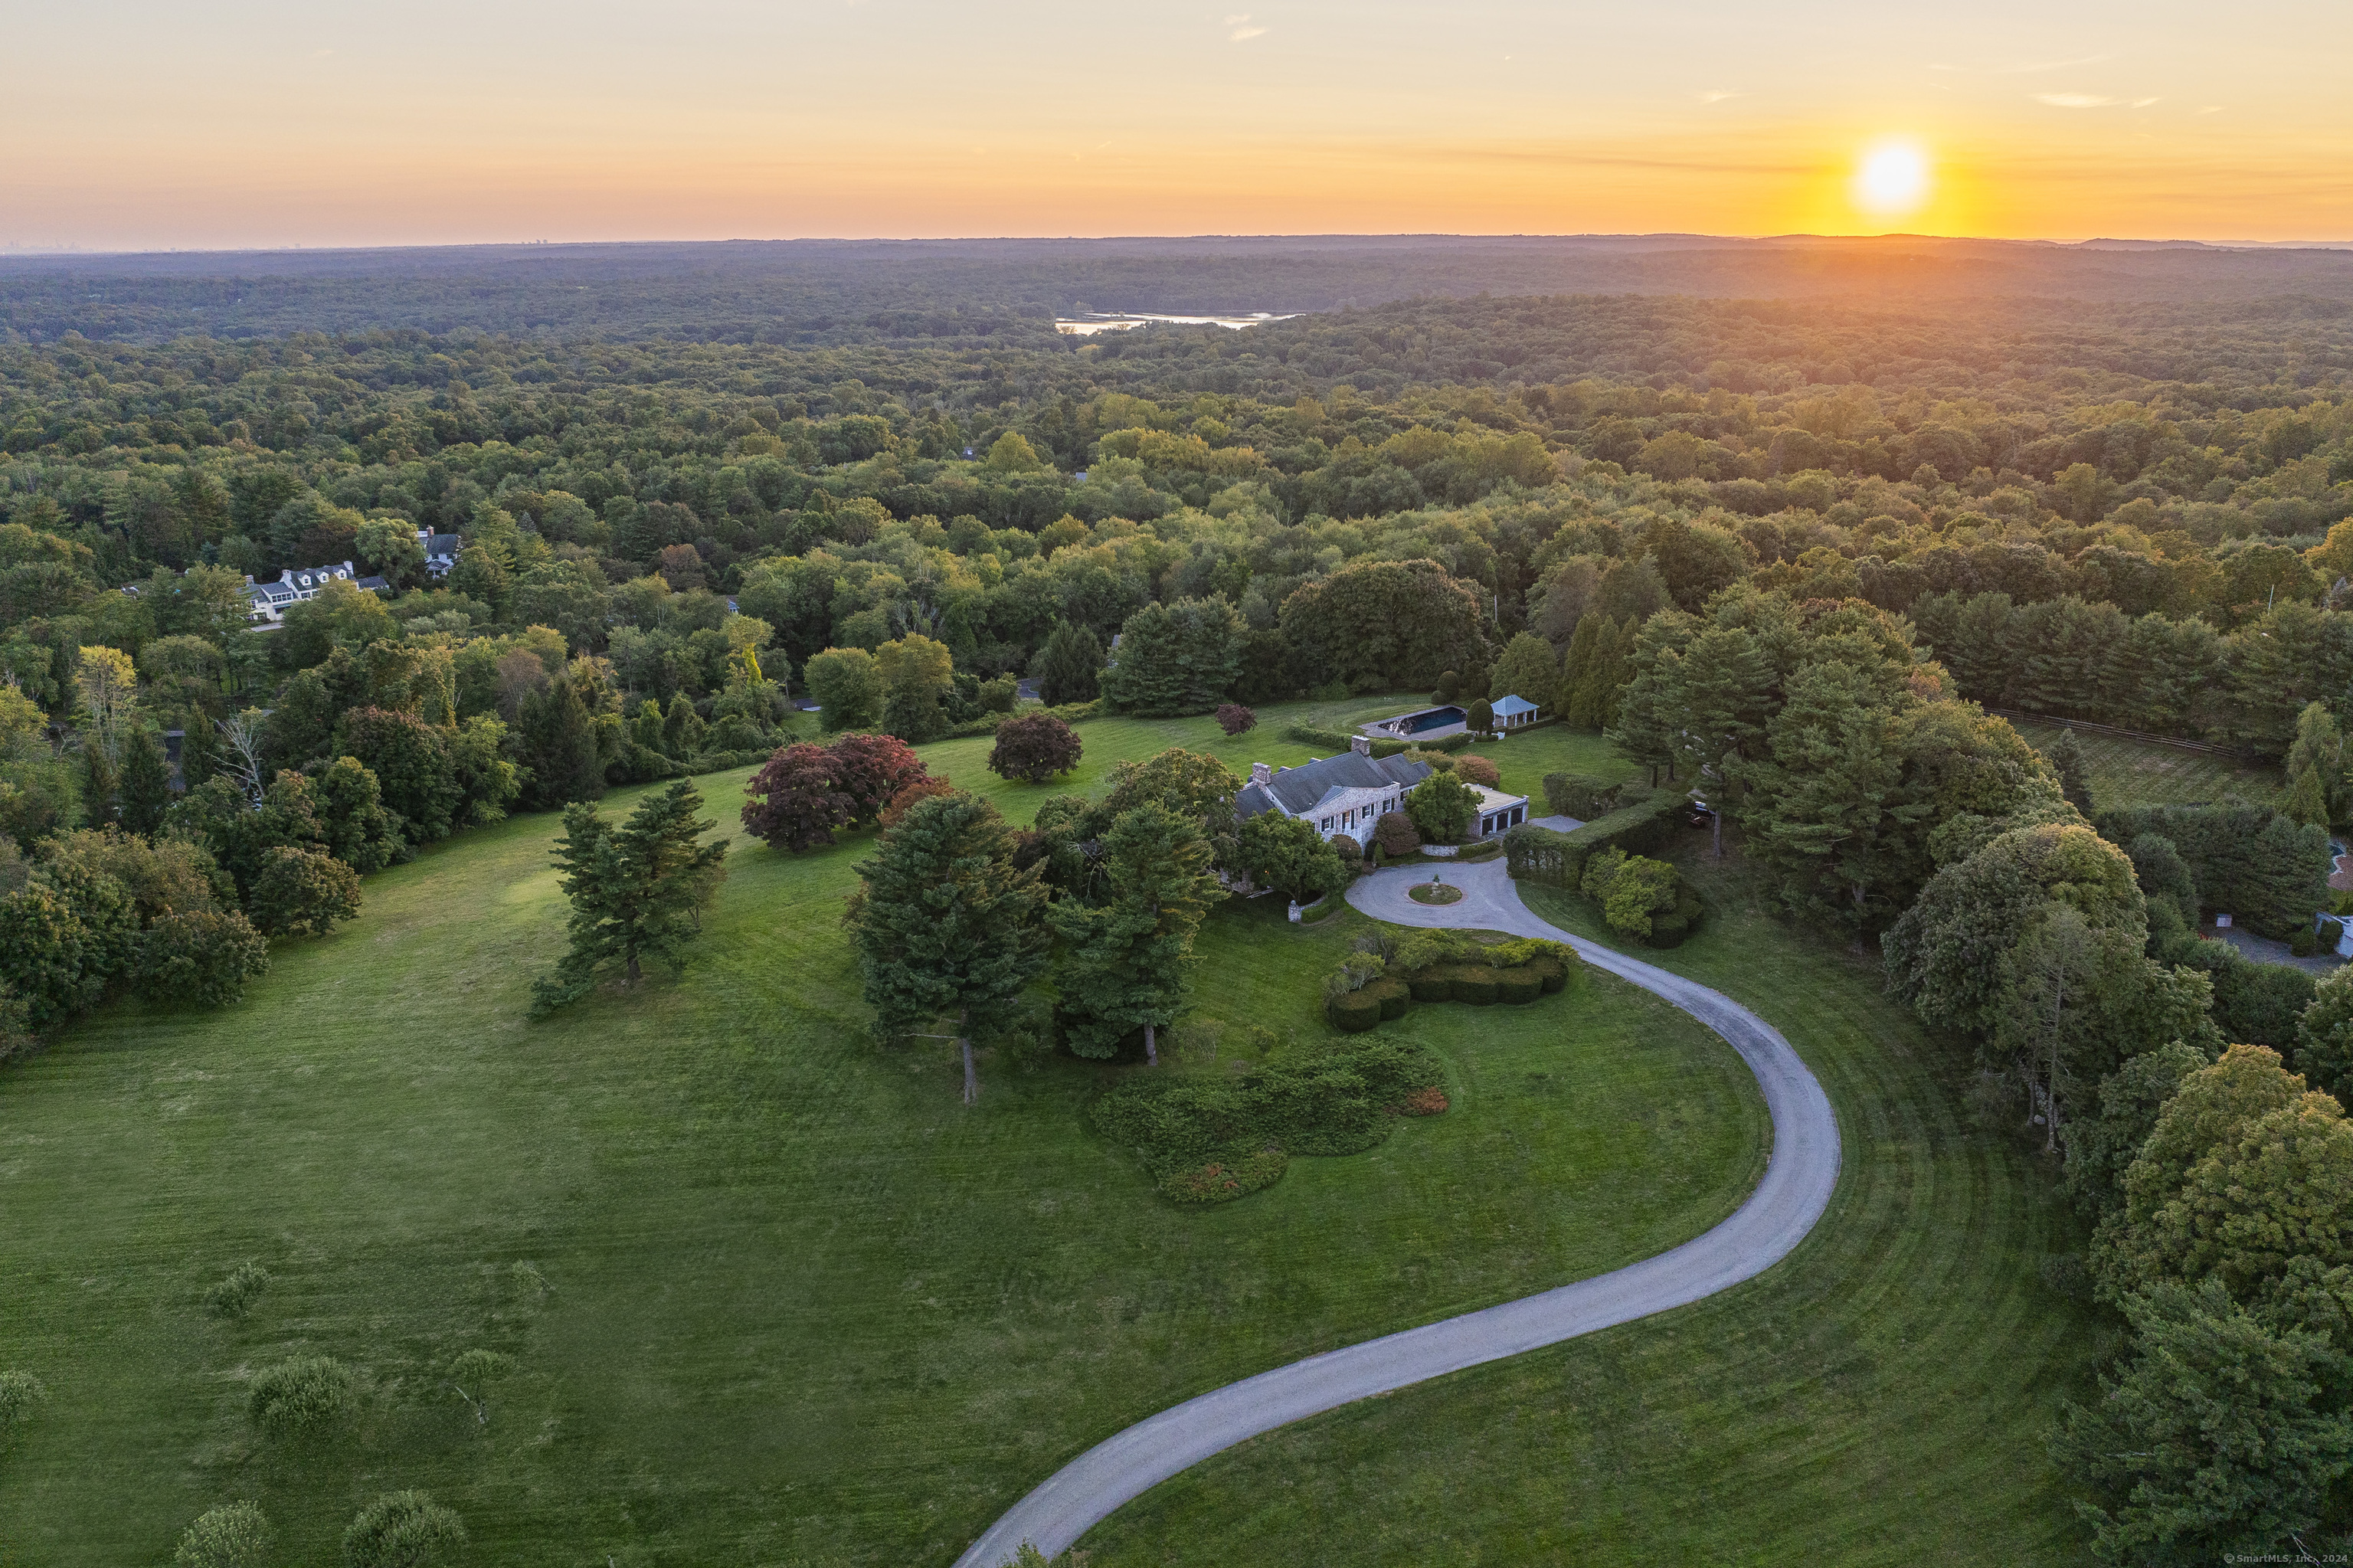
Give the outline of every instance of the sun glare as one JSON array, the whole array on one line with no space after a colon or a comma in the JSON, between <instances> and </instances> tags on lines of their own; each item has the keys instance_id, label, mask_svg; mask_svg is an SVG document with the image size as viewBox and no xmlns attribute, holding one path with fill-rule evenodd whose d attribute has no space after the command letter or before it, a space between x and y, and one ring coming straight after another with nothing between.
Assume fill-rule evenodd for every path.
<instances>
[{"instance_id":1,"label":"sun glare","mask_svg":"<svg viewBox=\"0 0 2353 1568\"><path fill-rule=\"evenodd\" d=\"M1856 206L1877 216L1898 216L1915 211L1926 202L1930 187L1930 169L1926 156L1919 148L1905 141L1880 143L1867 151L1854 176L1853 191Z\"/></svg>"}]
</instances>

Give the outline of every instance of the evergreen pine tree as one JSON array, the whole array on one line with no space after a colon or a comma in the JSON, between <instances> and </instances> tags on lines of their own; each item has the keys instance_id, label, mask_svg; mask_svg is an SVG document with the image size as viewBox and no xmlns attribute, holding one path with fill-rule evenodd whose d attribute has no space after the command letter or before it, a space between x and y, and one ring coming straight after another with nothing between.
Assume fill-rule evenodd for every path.
<instances>
[{"instance_id":1,"label":"evergreen pine tree","mask_svg":"<svg viewBox=\"0 0 2353 1568\"><path fill-rule=\"evenodd\" d=\"M2089 761L2073 730L2063 729L2044 752L2044 757L2059 778L2063 796L2088 821L2094 815L2094 804L2089 784Z\"/></svg>"},{"instance_id":2,"label":"evergreen pine tree","mask_svg":"<svg viewBox=\"0 0 2353 1568\"><path fill-rule=\"evenodd\" d=\"M700 912L723 875L724 842L703 846L699 837L713 824L697 818L702 800L691 780L677 780L660 794L647 797L618 827L606 821L592 804L574 803L565 813L565 832L556 848L560 882L572 904L569 948L554 978L534 984L534 1003L543 1012L586 994L605 963L618 959L628 985L638 983L646 958L656 958L682 969L691 934L700 929Z\"/></svg>"},{"instance_id":3,"label":"evergreen pine tree","mask_svg":"<svg viewBox=\"0 0 2353 1568\"><path fill-rule=\"evenodd\" d=\"M80 790L87 824L93 828L103 828L117 821L118 774L103 749L94 736L86 740L81 749Z\"/></svg>"},{"instance_id":4,"label":"evergreen pine tree","mask_svg":"<svg viewBox=\"0 0 2353 1568\"><path fill-rule=\"evenodd\" d=\"M1656 785L1662 767L1672 776L1676 758L1674 711L1680 701L1679 688L1682 657L1697 627L1695 620L1680 612L1660 612L1643 622L1629 661L1630 678L1617 694L1618 713L1605 732L1630 758L1651 768L1651 784Z\"/></svg>"},{"instance_id":5,"label":"evergreen pine tree","mask_svg":"<svg viewBox=\"0 0 2353 1568\"><path fill-rule=\"evenodd\" d=\"M1166 716L1181 712L1185 706L1184 629L1165 606L1151 602L1137 610L1124 622L1109 668L1101 674L1101 693L1105 699L1121 709L1146 716Z\"/></svg>"},{"instance_id":6,"label":"evergreen pine tree","mask_svg":"<svg viewBox=\"0 0 2353 1568\"><path fill-rule=\"evenodd\" d=\"M1103 662L1103 649L1093 630L1067 622L1058 624L1033 662L1032 671L1040 680L1040 697L1049 707L1092 700L1100 694L1100 674Z\"/></svg>"},{"instance_id":7,"label":"evergreen pine tree","mask_svg":"<svg viewBox=\"0 0 2353 1568\"><path fill-rule=\"evenodd\" d=\"M1018 872L1014 865L1015 834L989 802L962 791L919 800L881 841L877 853L856 866L863 885L852 897L846 917L859 950L866 1000L875 1011L880 1033L910 1034L936 1020L953 1017L962 1055L966 1105L978 1098L970 1043L972 1033L1006 1014L1045 960L1046 934L1041 920L1046 896L1039 865Z\"/></svg>"},{"instance_id":8,"label":"evergreen pine tree","mask_svg":"<svg viewBox=\"0 0 2353 1568\"><path fill-rule=\"evenodd\" d=\"M1771 695L1772 673L1756 637L1744 628L1713 627L1702 631L1685 649L1676 672L1672 701L1665 709L1671 746L1694 765L1694 774L1705 787L1708 804L1713 807L1713 853L1719 860L1724 854L1723 828L1725 813L1744 789L1738 766L1760 739Z\"/></svg>"},{"instance_id":9,"label":"evergreen pine tree","mask_svg":"<svg viewBox=\"0 0 2353 1568\"><path fill-rule=\"evenodd\" d=\"M2284 814L2298 823L2325 827L2330 822L2327 792L2317 769L2310 766L2291 775L2289 789L2281 808Z\"/></svg>"},{"instance_id":10,"label":"evergreen pine tree","mask_svg":"<svg viewBox=\"0 0 2353 1568\"><path fill-rule=\"evenodd\" d=\"M1053 905L1048 917L1066 946L1060 984L1065 1006L1084 1019L1071 1033L1071 1048L1081 1055L1108 1058L1129 1029L1144 1028L1147 1061L1156 1065L1156 1031L1181 1012L1189 995L1196 931L1219 893L1209 841L1198 823L1155 801L1117 817L1102 842L1102 863L1110 896L1100 908L1069 898Z\"/></svg>"},{"instance_id":11,"label":"evergreen pine tree","mask_svg":"<svg viewBox=\"0 0 2353 1568\"><path fill-rule=\"evenodd\" d=\"M545 807L595 800L602 795L605 784L591 717L567 671L524 698L519 717L524 750L533 774L530 789L536 804Z\"/></svg>"},{"instance_id":12,"label":"evergreen pine tree","mask_svg":"<svg viewBox=\"0 0 2353 1568\"><path fill-rule=\"evenodd\" d=\"M1606 644L1606 657L1600 661L1598 683L1601 690L1600 724L1604 729L1618 723L1625 689L1633 673L1633 658L1641 624L1630 616L1615 622L1616 637Z\"/></svg>"},{"instance_id":13,"label":"evergreen pine tree","mask_svg":"<svg viewBox=\"0 0 2353 1568\"><path fill-rule=\"evenodd\" d=\"M120 790L121 824L128 832L151 836L161 824L172 800L169 763L160 738L152 728L142 724L124 739Z\"/></svg>"},{"instance_id":14,"label":"evergreen pine tree","mask_svg":"<svg viewBox=\"0 0 2353 1568\"><path fill-rule=\"evenodd\" d=\"M1566 655L1562 683L1566 695L1564 718L1575 727L1590 730L1600 727L1601 692L1598 683L1598 663L1606 654L1606 644L1615 640L1615 625L1608 616L1589 611L1579 619Z\"/></svg>"}]
</instances>

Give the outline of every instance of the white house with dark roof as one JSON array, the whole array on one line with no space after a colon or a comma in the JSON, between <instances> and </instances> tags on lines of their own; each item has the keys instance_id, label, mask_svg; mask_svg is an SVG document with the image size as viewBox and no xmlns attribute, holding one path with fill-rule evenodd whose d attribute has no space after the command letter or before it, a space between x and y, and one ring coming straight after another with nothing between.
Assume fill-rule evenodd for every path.
<instances>
[{"instance_id":1,"label":"white house with dark roof","mask_svg":"<svg viewBox=\"0 0 2353 1568\"><path fill-rule=\"evenodd\" d=\"M275 625L281 622L286 610L297 603L314 599L329 580L342 579L373 591L383 591L389 586L382 576L356 577L353 562L347 560L342 563L308 568L285 568L276 581L259 583L248 576L244 591L248 602L249 620L258 625Z\"/></svg>"},{"instance_id":2,"label":"white house with dark roof","mask_svg":"<svg viewBox=\"0 0 2353 1568\"><path fill-rule=\"evenodd\" d=\"M1381 814L1404 809L1405 798L1434 771L1430 764L1400 757L1372 758L1370 736L1351 736L1351 751L1293 768L1272 768L1263 763L1252 764L1250 781L1236 795L1236 816L1245 820L1271 810L1310 821L1325 840L1345 832L1364 845ZM1479 799L1477 814L1469 825L1469 838L1492 837L1526 821L1527 798L1472 784Z\"/></svg>"},{"instance_id":3,"label":"white house with dark roof","mask_svg":"<svg viewBox=\"0 0 2353 1568\"><path fill-rule=\"evenodd\" d=\"M1271 810L1311 822L1325 840L1345 832L1363 843L1381 814L1402 809L1406 795L1431 774L1430 765L1399 757L1374 758L1369 737L1356 736L1349 752L1286 768L1254 762L1250 781L1236 796L1236 815L1245 820Z\"/></svg>"}]
</instances>

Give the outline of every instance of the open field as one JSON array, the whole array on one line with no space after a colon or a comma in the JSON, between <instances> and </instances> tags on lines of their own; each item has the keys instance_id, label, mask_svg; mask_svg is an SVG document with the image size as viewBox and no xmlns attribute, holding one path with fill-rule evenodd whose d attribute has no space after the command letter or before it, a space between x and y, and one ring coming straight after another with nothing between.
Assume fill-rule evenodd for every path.
<instances>
[{"instance_id":1,"label":"open field","mask_svg":"<svg viewBox=\"0 0 2353 1568\"><path fill-rule=\"evenodd\" d=\"M162 1563L180 1526L213 1502L252 1497L278 1521L283 1561L325 1563L353 1510L382 1490L422 1486L466 1517L478 1561L531 1564L944 1563L1004 1506L1075 1451L1156 1408L1273 1363L1620 1266L1693 1235L1734 1208L1761 1170L1767 1135L1754 1086L1728 1048L1660 1001L1597 977L1581 995L1514 1009L1425 1005L1401 1022L1445 1060L1453 1108L1350 1159L1300 1160L1271 1192L1203 1213L1163 1204L1129 1159L1085 1132L1083 1103L1125 1067L985 1058L981 1106L966 1112L944 1044L881 1048L867 1037L837 914L862 842L793 860L743 842L689 976L528 1022L525 990L560 948L561 905L546 855L555 820L539 816L467 834L367 883L367 913L328 940L287 945L240 1007L213 1014L112 1004L0 1082L0 1276L9 1280L0 1363L39 1374L54 1397L0 1462L0 1564ZM1268 900L1222 910L1205 929L1201 1008L1175 1035L1172 1071L1229 1071L1243 1023L1272 1028L1288 1051L1325 1044L1314 984L1362 924L1352 911L1303 931ZM257 1440L243 1411L254 1369L312 1351L365 1369L364 1415L349 1435L307 1446ZM1087 789L1115 758L1190 744L1237 762L1303 760L1272 711L1258 734L1227 741L1207 719L1088 724ZM445 1383L448 1359L475 1344L512 1351L522 1363L480 1428ZM1006 785L980 770L985 740L931 747L934 765L1025 816L1050 789ZM1494 749L1531 772L1607 761L1599 740L1550 730ZM202 1292L246 1257L274 1277L248 1319L206 1317ZM731 818L742 773L702 780L712 810Z\"/></svg>"},{"instance_id":2,"label":"open field","mask_svg":"<svg viewBox=\"0 0 2353 1568\"><path fill-rule=\"evenodd\" d=\"M2233 794L2259 803L2274 803L2284 793L2279 768L2224 755L2199 752L2079 730L2075 734L2088 761L2094 804L2099 807L2215 801ZM2014 727L2038 750L2048 749L2063 726L2013 720Z\"/></svg>"},{"instance_id":3,"label":"open field","mask_svg":"<svg viewBox=\"0 0 2353 1568\"><path fill-rule=\"evenodd\" d=\"M1763 915L1737 864L1714 867L1694 832L1676 853L1711 899L1711 923L1680 950L1640 956L1724 991L1778 1024L1822 1081L1841 1116L1848 1164L1830 1214L1793 1255L1758 1279L1694 1306L1331 1414L1243 1445L1160 1487L1089 1534L1095 1568L1269 1562L1312 1565L1562 1563L2063 1563L2086 1555L2043 1446L2062 1393L2076 1393L2095 1350L2090 1319L2041 1286L2036 1264L2081 1239L2031 1157L1961 1124L1958 1057L1880 994L1875 964L1799 936ZM1530 907L1578 936L1609 940L1583 899L1531 888Z\"/></svg>"}]
</instances>

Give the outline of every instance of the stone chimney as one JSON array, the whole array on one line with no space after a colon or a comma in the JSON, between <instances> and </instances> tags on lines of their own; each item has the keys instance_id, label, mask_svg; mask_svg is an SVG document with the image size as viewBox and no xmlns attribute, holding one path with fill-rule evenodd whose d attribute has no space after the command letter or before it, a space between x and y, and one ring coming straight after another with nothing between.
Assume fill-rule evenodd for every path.
<instances>
[{"instance_id":1,"label":"stone chimney","mask_svg":"<svg viewBox=\"0 0 2353 1568\"><path fill-rule=\"evenodd\" d=\"M1362 735L1356 735L1350 737L1350 748L1353 753L1359 756L1369 758L1371 754L1371 738Z\"/></svg>"},{"instance_id":2,"label":"stone chimney","mask_svg":"<svg viewBox=\"0 0 2353 1568\"><path fill-rule=\"evenodd\" d=\"M1255 785L1264 786L1270 783L1272 774L1270 765L1261 762L1255 762L1251 765L1250 775L1250 782Z\"/></svg>"}]
</instances>

